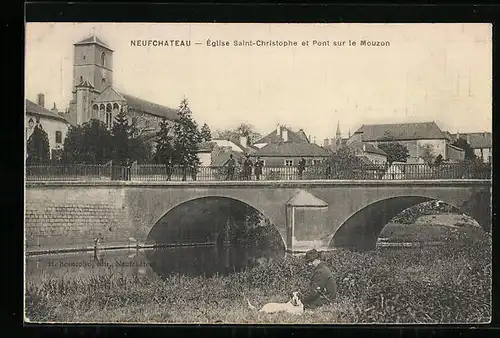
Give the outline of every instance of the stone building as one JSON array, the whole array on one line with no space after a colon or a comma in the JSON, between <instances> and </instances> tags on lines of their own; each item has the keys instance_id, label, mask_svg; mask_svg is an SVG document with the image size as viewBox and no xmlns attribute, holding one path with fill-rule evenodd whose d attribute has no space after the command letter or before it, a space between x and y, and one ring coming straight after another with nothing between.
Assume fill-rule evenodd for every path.
<instances>
[{"instance_id":1,"label":"stone building","mask_svg":"<svg viewBox=\"0 0 500 338\"><path fill-rule=\"evenodd\" d=\"M441 130L435 122L424 122L420 123L385 124L367 125L363 125L348 139L347 145L354 142L369 143L376 146L381 143L390 142L397 142L406 146L410 156L406 163L423 163L423 158L424 154L428 149L432 156L436 157L440 154L444 160L453 161L451 162L464 160L464 151L452 145L453 141L446 133Z\"/></svg>"},{"instance_id":2,"label":"stone building","mask_svg":"<svg viewBox=\"0 0 500 338\"><path fill-rule=\"evenodd\" d=\"M173 124L177 123L179 118L177 110L145 100L135 96L120 91L114 86L113 77L113 51L109 46L96 36L92 36L74 44L73 85L72 95L67 114L67 119L70 123L80 125L87 122L91 119L98 119L104 122L108 128L112 127L114 119L121 111L126 113L130 122L135 124L141 134L152 133L159 129L159 124L164 117Z\"/></svg>"}]
</instances>

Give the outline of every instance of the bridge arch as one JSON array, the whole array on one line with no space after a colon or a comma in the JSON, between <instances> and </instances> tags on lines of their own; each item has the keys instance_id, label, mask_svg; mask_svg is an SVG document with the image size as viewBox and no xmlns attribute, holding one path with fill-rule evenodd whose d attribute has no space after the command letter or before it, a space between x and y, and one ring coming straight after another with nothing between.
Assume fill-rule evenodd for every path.
<instances>
[{"instance_id":1,"label":"bridge arch","mask_svg":"<svg viewBox=\"0 0 500 338\"><path fill-rule=\"evenodd\" d=\"M212 235L216 232L221 230L224 222L226 222L229 217L233 217L237 212L243 213L247 211L253 212L261 218L272 224L284 247L286 247L286 234L281 231L270 217L257 206L250 202L236 197L215 194L213 195L205 195L192 198L188 198L176 204L170 208L154 221L154 223L147 235L146 244L173 244L190 236L189 232L196 231L200 232L195 237L208 242L214 239Z\"/></svg>"},{"instance_id":2,"label":"bridge arch","mask_svg":"<svg viewBox=\"0 0 500 338\"><path fill-rule=\"evenodd\" d=\"M334 234L329 244L329 247L341 247L359 250L372 250L376 248L376 243L380 233L387 223L394 217L404 210L413 206L421 203L438 199L434 197L408 195L380 199L363 207L352 214L341 224ZM462 206L458 206L445 200L443 202L470 216L474 219L482 226L485 231L489 231L489 227L485 219L484 210L478 211L470 206L478 206L477 199L482 200L483 194L475 194L471 200L476 202L467 201Z\"/></svg>"}]
</instances>

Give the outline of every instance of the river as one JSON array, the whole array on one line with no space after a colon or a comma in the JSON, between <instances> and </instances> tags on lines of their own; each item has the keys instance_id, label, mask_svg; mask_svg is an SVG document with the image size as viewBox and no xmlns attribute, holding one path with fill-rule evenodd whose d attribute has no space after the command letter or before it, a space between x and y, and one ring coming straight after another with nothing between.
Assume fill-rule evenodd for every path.
<instances>
[{"instance_id":1,"label":"river","mask_svg":"<svg viewBox=\"0 0 500 338\"><path fill-rule=\"evenodd\" d=\"M101 269L112 268L128 275L142 275L155 274L162 277L174 274L180 274L192 276L203 276L210 277L216 275L225 275L239 271L244 268L261 264L267 264L274 259L285 256L285 251L260 250L249 248L205 246L187 247L150 249L104 250L96 252L91 251L74 253L48 254L30 256L26 257L26 279L35 279L40 276L49 277L63 277L70 274L90 274L94 271Z\"/></svg>"}]
</instances>

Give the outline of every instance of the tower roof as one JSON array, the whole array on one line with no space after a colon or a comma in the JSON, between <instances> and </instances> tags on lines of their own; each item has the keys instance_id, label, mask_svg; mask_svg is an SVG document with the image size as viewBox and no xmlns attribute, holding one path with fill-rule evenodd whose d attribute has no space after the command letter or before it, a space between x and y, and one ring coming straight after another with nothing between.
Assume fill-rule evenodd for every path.
<instances>
[{"instance_id":1,"label":"tower roof","mask_svg":"<svg viewBox=\"0 0 500 338\"><path fill-rule=\"evenodd\" d=\"M336 134L338 135L341 134L340 130L340 126L338 121L337 126Z\"/></svg>"},{"instance_id":2,"label":"tower roof","mask_svg":"<svg viewBox=\"0 0 500 338\"><path fill-rule=\"evenodd\" d=\"M321 207L323 208L328 207L328 203L322 200L308 192L304 190L300 190L299 192L285 203L285 205L289 206L304 207Z\"/></svg>"},{"instance_id":3,"label":"tower roof","mask_svg":"<svg viewBox=\"0 0 500 338\"><path fill-rule=\"evenodd\" d=\"M75 47L77 45L96 44L107 49L111 51L113 51L109 46L97 37L94 35L91 36L80 41L76 43L74 43Z\"/></svg>"}]
</instances>

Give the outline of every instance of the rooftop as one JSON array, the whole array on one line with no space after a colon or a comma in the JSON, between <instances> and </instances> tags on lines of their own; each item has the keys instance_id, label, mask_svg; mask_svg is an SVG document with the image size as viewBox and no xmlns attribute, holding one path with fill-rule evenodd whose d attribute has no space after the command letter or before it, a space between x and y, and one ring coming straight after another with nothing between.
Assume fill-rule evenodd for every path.
<instances>
[{"instance_id":1,"label":"rooftop","mask_svg":"<svg viewBox=\"0 0 500 338\"><path fill-rule=\"evenodd\" d=\"M167 119L173 121L179 120L178 110L154 103L128 94L120 93L126 99L129 109L140 112L166 118Z\"/></svg>"},{"instance_id":2,"label":"rooftop","mask_svg":"<svg viewBox=\"0 0 500 338\"><path fill-rule=\"evenodd\" d=\"M460 137L466 139L469 143L473 149L488 148L492 148L492 133L490 132L476 132L472 133L459 133ZM457 138L457 134L451 134L454 140Z\"/></svg>"},{"instance_id":3,"label":"rooftop","mask_svg":"<svg viewBox=\"0 0 500 338\"><path fill-rule=\"evenodd\" d=\"M364 152L369 153L377 154L387 156L387 153L381 149L372 144L368 143L354 142L350 144L349 143L348 147L363 149Z\"/></svg>"},{"instance_id":4,"label":"rooftop","mask_svg":"<svg viewBox=\"0 0 500 338\"><path fill-rule=\"evenodd\" d=\"M435 122L422 122L418 123L387 124L362 125L354 134L362 134L362 141L378 141L385 138L390 138L394 140L406 140L429 139L443 139L447 138L444 132L439 128Z\"/></svg>"},{"instance_id":5,"label":"rooftop","mask_svg":"<svg viewBox=\"0 0 500 338\"><path fill-rule=\"evenodd\" d=\"M60 121L69 124L69 121L68 121L63 117L27 99L25 101L25 113L28 114L32 114Z\"/></svg>"},{"instance_id":6,"label":"rooftop","mask_svg":"<svg viewBox=\"0 0 500 338\"><path fill-rule=\"evenodd\" d=\"M302 143L307 143L309 142L303 130L301 129L297 132L292 131L291 129L285 126L280 126L280 133L278 136L277 130L274 130L259 140L253 143L255 144L266 143L276 143L284 141L283 135L283 131L287 130L287 142Z\"/></svg>"},{"instance_id":7,"label":"rooftop","mask_svg":"<svg viewBox=\"0 0 500 338\"><path fill-rule=\"evenodd\" d=\"M113 51L109 46L100 39L94 35L93 35L80 41L76 43L73 44L76 45L95 44L96 44L101 46L111 51Z\"/></svg>"}]
</instances>

